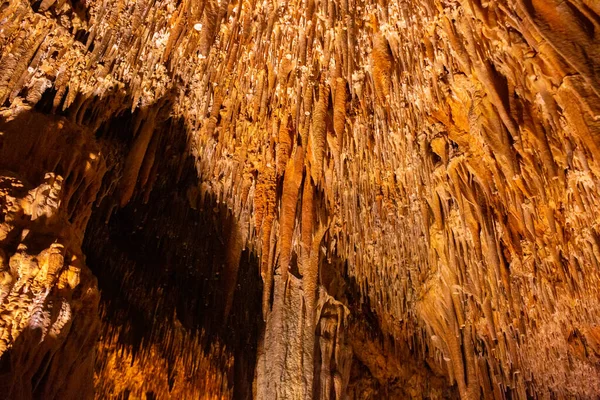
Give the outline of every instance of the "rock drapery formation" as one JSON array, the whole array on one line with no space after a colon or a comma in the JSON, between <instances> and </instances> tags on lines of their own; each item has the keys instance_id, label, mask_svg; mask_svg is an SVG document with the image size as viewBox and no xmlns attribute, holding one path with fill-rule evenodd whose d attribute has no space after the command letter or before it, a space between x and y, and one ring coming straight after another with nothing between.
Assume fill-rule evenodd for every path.
<instances>
[{"instance_id":1,"label":"rock drapery formation","mask_svg":"<svg viewBox=\"0 0 600 400\"><path fill-rule=\"evenodd\" d=\"M160 398L353 399L384 398L595 398L600 392L600 296L598 291L600 254L600 7L595 0L291 0L287 1L185 0L3 0L0 11L0 391L6 398Z\"/></svg>"}]
</instances>

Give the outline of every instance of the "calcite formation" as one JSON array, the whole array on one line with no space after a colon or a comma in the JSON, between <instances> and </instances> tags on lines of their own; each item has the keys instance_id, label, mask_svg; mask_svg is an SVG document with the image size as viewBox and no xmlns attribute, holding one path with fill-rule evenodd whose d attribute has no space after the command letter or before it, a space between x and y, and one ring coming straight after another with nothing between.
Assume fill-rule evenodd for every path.
<instances>
[{"instance_id":1,"label":"calcite formation","mask_svg":"<svg viewBox=\"0 0 600 400\"><path fill-rule=\"evenodd\" d=\"M93 358L99 324L97 312L99 296L95 279L89 270L82 262L83 257L74 237L72 225L61 211L60 202L63 179L51 173L46 174L42 183L38 187L30 188L19 178L7 171L0 179L0 206L2 210L3 221L0 225L0 239L3 249L0 253L1 280L0 309L0 353L2 357L2 371L0 375L0 388L5 398L59 398L77 393L90 398L94 390L88 383L93 375Z\"/></svg>"},{"instance_id":2,"label":"calcite formation","mask_svg":"<svg viewBox=\"0 0 600 400\"><path fill-rule=\"evenodd\" d=\"M0 394L11 399L125 398L356 399L400 398L523 399L593 399L600 394L600 7L596 0L244 0L2 0L0 10Z\"/></svg>"}]
</instances>

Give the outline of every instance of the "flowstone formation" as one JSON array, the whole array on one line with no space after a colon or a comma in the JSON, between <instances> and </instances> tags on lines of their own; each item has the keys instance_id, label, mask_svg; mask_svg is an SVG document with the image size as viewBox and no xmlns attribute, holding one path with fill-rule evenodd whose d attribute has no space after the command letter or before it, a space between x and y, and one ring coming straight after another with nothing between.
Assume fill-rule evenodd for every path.
<instances>
[{"instance_id":1,"label":"flowstone formation","mask_svg":"<svg viewBox=\"0 0 600 400\"><path fill-rule=\"evenodd\" d=\"M183 0L2 0L0 10L0 396L12 399L126 398L355 399L404 398L519 399L592 399L600 394L600 8L596 0L291 0L287 1Z\"/></svg>"}]
</instances>

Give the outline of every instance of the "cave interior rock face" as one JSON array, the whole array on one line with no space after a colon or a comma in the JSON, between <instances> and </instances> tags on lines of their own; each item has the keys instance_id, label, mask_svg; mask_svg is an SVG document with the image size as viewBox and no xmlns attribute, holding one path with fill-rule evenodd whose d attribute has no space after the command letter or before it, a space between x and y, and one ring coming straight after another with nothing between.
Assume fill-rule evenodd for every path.
<instances>
[{"instance_id":1,"label":"cave interior rock face","mask_svg":"<svg viewBox=\"0 0 600 400\"><path fill-rule=\"evenodd\" d=\"M597 399L600 387L600 2L589 0L0 0L0 398L13 399L498 399Z\"/></svg>"}]
</instances>

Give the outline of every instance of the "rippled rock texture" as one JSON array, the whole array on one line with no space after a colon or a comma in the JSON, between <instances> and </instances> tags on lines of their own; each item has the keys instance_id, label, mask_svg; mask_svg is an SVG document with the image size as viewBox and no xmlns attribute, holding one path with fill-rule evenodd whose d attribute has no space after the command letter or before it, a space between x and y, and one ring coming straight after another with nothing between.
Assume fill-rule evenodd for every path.
<instances>
[{"instance_id":1,"label":"rippled rock texture","mask_svg":"<svg viewBox=\"0 0 600 400\"><path fill-rule=\"evenodd\" d=\"M183 0L1 0L0 15L0 394L8 398L187 398L298 399L459 398L463 399L594 398L600 393L600 9L597 0L291 0L287 1Z\"/></svg>"}]
</instances>

